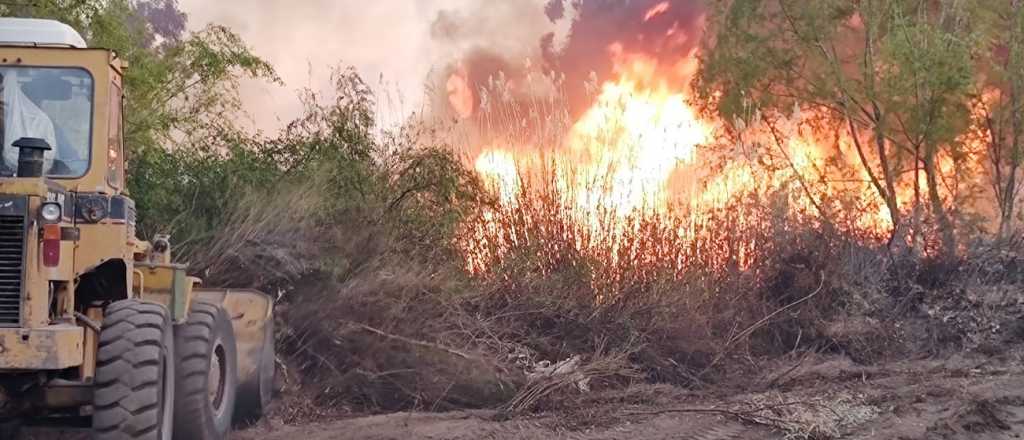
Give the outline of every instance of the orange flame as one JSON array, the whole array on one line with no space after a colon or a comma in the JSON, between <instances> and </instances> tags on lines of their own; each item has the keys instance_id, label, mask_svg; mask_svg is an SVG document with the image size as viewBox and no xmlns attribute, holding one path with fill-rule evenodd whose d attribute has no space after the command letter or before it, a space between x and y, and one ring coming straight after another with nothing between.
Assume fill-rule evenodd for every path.
<instances>
[{"instance_id":1,"label":"orange flame","mask_svg":"<svg viewBox=\"0 0 1024 440\"><path fill-rule=\"evenodd\" d=\"M715 242L717 225L755 223L761 220L732 209L736 201L748 196L783 203L785 214L809 222L836 220L841 210L845 227L871 237L886 237L893 227L887 206L870 186L869 177L848 131L815 123L823 118L799 107L786 119L769 122L756 116L738 127L749 146L738 145L725 152L708 147L717 140L722 121L704 119L691 103L694 94L689 85L699 63L695 52L672 63L645 54L627 53L622 44L613 44L608 48L614 67L614 78L595 86L593 104L577 118L556 145L549 146L550 160L539 160L536 145L493 144L482 149L475 158L474 168L495 191L503 208L517 209L532 177L554 184L558 208L599 239L592 240L568 235L563 237L585 254L594 240L605 244L608 259L663 258L680 273L693 255L683 256L679 252L659 250L648 256L619 255L623 243L641 234L637 217L660 216L673 219L670 227L674 247L691 246L696 257L722 261L715 253L730 252L731 263L744 267L756 253L758 244L752 241L724 244ZM467 261L470 271L486 270L486 259L500 258L501 247L525 237L499 230L494 213L486 213L481 224L472 225ZM922 172L899 174L896 197L901 207L912 205L926 186ZM467 114L472 114L472 94L455 74L449 82L449 95L456 109L464 108L464 91L470 95ZM945 177L958 175L951 157L938 157L938 173ZM653 6L643 17L646 22L670 10L668 1ZM962 140L972 150L979 141ZM746 158L744 148L758 151ZM712 238L698 245L701 234ZM495 245L482 251L481 243ZM678 31L673 25L667 36Z\"/></svg>"},{"instance_id":2,"label":"orange flame","mask_svg":"<svg viewBox=\"0 0 1024 440\"><path fill-rule=\"evenodd\" d=\"M671 6L669 1L664 1L650 8L645 14L644 18L644 22L647 22L656 17L668 11Z\"/></svg>"},{"instance_id":3,"label":"orange flame","mask_svg":"<svg viewBox=\"0 0 1024 440\"><path fill-rule=\"evenodd\" d=\"M520 184L516 160L510 152L503 150L488 150L481 154L475 161L475 169L484 179L487 184L497 191L501 203L508 205L515 203L516 195L520 189Z\"/></svg>"}]
</instances>

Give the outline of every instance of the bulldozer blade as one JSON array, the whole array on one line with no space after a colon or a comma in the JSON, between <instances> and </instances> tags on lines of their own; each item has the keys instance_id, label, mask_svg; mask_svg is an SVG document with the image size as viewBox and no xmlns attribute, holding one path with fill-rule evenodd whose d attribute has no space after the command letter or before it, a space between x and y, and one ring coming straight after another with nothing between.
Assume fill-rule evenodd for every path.
<instances>
[{"instance_id":1,"label":"bulldozer blade","mask_svg":"<svg viewBox=\"0 0 1024 440\"><path fill-rule=\"evenodd\" d=\"M239 289L198 289L194 291L194 300L222 305L231 318L236 341L238 357L238 380L239 388L238 403L242 406L249 404L258 405L261 412L266 401L259 396L269 396L274 367L273 302L270 296L259 291ZM271 377L271 383L267 383L267 377Z\"/></svg>"}]
</instances>

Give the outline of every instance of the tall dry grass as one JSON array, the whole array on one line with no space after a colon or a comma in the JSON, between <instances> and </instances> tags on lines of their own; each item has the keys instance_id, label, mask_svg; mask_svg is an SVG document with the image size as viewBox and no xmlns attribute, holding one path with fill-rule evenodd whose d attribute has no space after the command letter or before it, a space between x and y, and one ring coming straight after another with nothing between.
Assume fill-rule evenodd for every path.
<instances>
[{"instance_id":1,"label":"tall dry grass","mask_svg":"<svg viewBox=\"0 0 1024 440\"><path fill-rule=\"evenodd\" d=\"M254 190L226 214L220 227L185 255L208 270L207 278L224 283L240 282L281 292L278 304L282 377L286 392L280 415L291 422L349 411L414 409L431 410L489 407L517 412L557 408L565 394L624 387L643 381L701 388L724 382L757 380L759 361L806 349L844 353L866 363L918 347L907 341L948 341L951 333L927 327L915 334L903 320L924 316L922 299L934 291L926 261L894 259L877 237L852 234L841 216L826 223L807 215L792 184L774 191L749 191L702 210L638 210L627 214L611 209L579 211L578 195L566 191L554 166L541 173L519 172L519 190L510 196L488 187L448 146L487 137L556 142L565 109L556 101L543 102L557 113L549 119L527 102L509 102L482 127L438 129L428 124L372 136L345 135L348 104L322 107L303 124L299 138L279 140L271 146L289 152L297 144L318 152L302 160L328 163L282 179L276 188ZM536 373L567 358L577 365L568 376L544 376ZM357 147L358 157L344 156L353 139L375 143ZM991 257L992 267L1014 264L1012 257ZM351 117L365 122L365 113Z\"/></svg>"},{"instance_id":2,"label":"tall dry grass","mask_svg":"<svg viewBox=\"0 0 1024 440\"><path fill-rule=\"evenodd\" d=\"M582 212L576 209L578 194L566 193L553 167L548 174L520 175L522 185L511 202L476 181L455 199L417 188L453 188L452 182L472 182L472 171L416 153L425 142L469 141L490 132L508 141L529 138L532 143L555 139L563 119L524 104L506 103L482 130L439 140L435 130L412 130L386 150L400 153L380 162L384 185L378 198L357 215L332 218L319 240L326 248L320 262L341 264L299 279L281 310L287 331L282 335L296 387L306 399L292 406L292 418L314 415L316 407L440 409L504 405L517 411L546 408L560 393L571 392L577 379L551 378L539 385L525 375L541 365L578 357L581 371L593 377L593 388L619 387L642 381L698 386L737 377L751 365L734 359L776 355L800 348L835 345L826 327L830 318L839 315L830 307L845 292L831 272L839 272L836 262L847 248L873 252L872 247L821 232L818 225L786 210L787 194L745 194L714 210L695 213L638 210L625 216L611 209ZM563 112L556 101L542 104Z\"/></svg>"}]
</instances>

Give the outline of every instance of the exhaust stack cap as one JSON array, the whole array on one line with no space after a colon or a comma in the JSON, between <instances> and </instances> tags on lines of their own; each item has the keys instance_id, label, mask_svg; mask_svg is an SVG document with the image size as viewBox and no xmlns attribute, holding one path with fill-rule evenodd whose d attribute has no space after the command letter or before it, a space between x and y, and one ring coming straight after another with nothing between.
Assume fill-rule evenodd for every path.
<instances>
[{"instance_id":1,"label":"exhaust stack cap","mask_svg":"<svg viewBox=\"0 0 1024 440\"><path fill-rule=\"evenodd\" d=\"M42 176L45 152L52 149L50 145L43 139L37 138L23 137L11 144L19 150L17 172L17 177L22 178L29 178Z\"/></svg>"}]
</instances>

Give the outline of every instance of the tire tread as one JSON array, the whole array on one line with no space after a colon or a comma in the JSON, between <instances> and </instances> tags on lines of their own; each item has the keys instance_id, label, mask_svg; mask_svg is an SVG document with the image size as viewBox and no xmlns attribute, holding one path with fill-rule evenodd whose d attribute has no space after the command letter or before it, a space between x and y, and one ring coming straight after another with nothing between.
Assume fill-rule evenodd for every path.
<instances>
[{"instance_id":1,"label":"tire tread","mask_svg":"<svg viewBox=\"0 0 1024 440\"><path fill-rule=\"evenodd\" d=\"M234 337L229 316L220 306L200 301L192 301L188 320L175 328L176 348L176 392L174 440L222 440L230 429L230 424L218 423L209 407L207 389L212 347L219 339L229 352L228 379L225 398L228 406L225 410L227 419L231 418L235 403L234 396L235 379L237 364Z\"/></svg>"},{"instance_id":2,"label":"tire tread","mask_svg":"<svg viewBox=\"0 0 1024 440\"><path fill-rule=\"evenodd\" d=\"M165 332L170 332L170 321L165 308L161 305L134 300L123 300L108 306L98 344L94 410L93 419L95 440L143 440L156 439L160 426L162 373L161 368L161 354L167 357L168 351L164 344Z\"/></svg>"}]
</instances>

